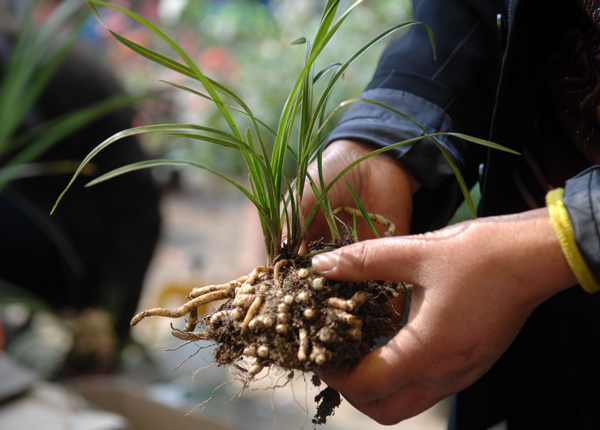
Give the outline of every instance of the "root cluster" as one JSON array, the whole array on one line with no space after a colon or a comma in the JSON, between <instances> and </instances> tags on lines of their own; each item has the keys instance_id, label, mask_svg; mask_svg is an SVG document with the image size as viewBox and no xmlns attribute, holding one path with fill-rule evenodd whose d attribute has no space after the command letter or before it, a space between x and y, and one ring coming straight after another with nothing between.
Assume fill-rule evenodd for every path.
<instances>
[{"instance_id":1,"label":"root cluster","mask_svg":"<svg viewBox=\"0 0 600 430\"><path fill-rule=\"evenodd\" d=\"M173 330L173 336L186 341L208 340L216 343L215 360L219 365L232 365L245 358L254 358L254 364L246 370L251 378L267 366L274 364L284 369L314 370L317 366L331 369L346 361L358 359L371 350L376 339L393 324L384 304L408 289L404 284L379 283L372 281L361 283L347 283L331 281L317 275L311 270L307 259L296 262L284 258L271 267L260 266L248 275L225 284L192 289L187 303L174 310L157 308L144 311L133 317L132 326L148 316L159 316L173 318L188 317L184 330ZM197 308L202 305L226 299L225 303L199 321L197 317Z\"/></svg>"},{"instance_id":2,"label":"root cluster","mask_svg":"<svg viewBox=\"0 0 600 430\"><path fill-rule=\"evenodd\" d=\"M255 269L248 275L224 284L197 288L191 291L186 304L174 310L158 308L144 311L133 317L132 326L148 316L176 318L186 317L186 324L183 330L173 330L173 336L186 341L208 340L216 344L214 355L217 365L235 366L237 375L241 373L244 384L248 384L263 368L273 365L288 370L312 371L317 368L334 369L345 362L358 360L372 350L377 339L395 327L387 303L411 287L401 283L377 282L348 283L329 280L316 274L310 267L310 259L301 256L295 260L281 259L270 267L262 266ZM222 305L199 320L197 313L198 306L226 299Z\"/></svg>"}]
</instances>

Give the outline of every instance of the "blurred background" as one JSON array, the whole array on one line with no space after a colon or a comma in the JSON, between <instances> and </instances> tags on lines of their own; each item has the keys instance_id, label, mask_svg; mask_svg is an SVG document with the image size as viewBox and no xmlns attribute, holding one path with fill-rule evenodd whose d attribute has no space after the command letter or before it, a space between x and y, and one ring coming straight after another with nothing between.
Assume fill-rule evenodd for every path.
<instances>
[{"instance_id":1,"label":"blurred background","mask_svg":"<svg viewBox=\"0 0 600 430\"><path fill-rule=\"evenodd\" d=\"M50 219L48 213L81 159L105 138L127 127L163 123L195 123L217 128L225 125L212 103L166 85L162 81L190 84L178 75L147 60L117 42L80 1L0 0L0 118L0 188L0 346L0 429L160 429L164 428L243 429L275 429L310 428L315 409L313 398L319 392L303 375L271 372L242 394L227 369L211 367L211 347L191 345L176 349L181 342L171 336L170 320L148 319L131 330L127 324L136 311L156 307L179 307L192 288L226 282L265 262L261 231L253 208L235 188L208 173L191 170L158 169L127 175L89 189L82 188L90 177L127 163L149 158L189 159L212 166L244 183L243 161L235 151L157 133L129 138L106 150L75 185ZM304 47L289 45L299 37L314 35L325 1L318 0L118 0L111 3L136 11L171 36L208 76L228 86L251 107L256 116L274 128L285 100L304 62ZM322 66L349 58L357 49L381 31L411 17L410 0L364 0L342 27L318 63ZM370 79L385 42L372 48L348 70L330 105L359 94ZM151 33L119 12L101 9L102 19L112 30L175 59L175 54ZM324 429L375 429L380 427L344 403ZM392 428L445 429L447 403ZM186 415L212 396L210 403Z\"/></svg>"}]
</instances>

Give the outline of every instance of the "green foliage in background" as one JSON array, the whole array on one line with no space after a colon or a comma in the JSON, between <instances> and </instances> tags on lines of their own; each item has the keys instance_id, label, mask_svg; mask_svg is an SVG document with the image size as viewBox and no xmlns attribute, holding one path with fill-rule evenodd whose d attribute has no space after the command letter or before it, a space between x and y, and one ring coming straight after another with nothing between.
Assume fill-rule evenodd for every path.
<instances>
[{"instance_id":1,"label":"green foliage in background","mask_svg":"<svg viewBox=\"0 0 600 430\"><path fill-rule=\"evenodd\" d=\"M0 158L2 164L0 171L0 191L11 181L17 179L48 174L69 173L73 172L79 164L79 160L68 160L39 163L34 161L66 137L99 118L117 109L131 104L138 99L125 95L111 98L47 122L32 129L20 130L24 118L34 105L77 40L79 28L84 21L86 13L80 0L64 0L39 26L33 19L35 11L44 1L27 1L24 18L13 49L7 64L1 64L0 77Z\"/></svg>"}]
</instances>

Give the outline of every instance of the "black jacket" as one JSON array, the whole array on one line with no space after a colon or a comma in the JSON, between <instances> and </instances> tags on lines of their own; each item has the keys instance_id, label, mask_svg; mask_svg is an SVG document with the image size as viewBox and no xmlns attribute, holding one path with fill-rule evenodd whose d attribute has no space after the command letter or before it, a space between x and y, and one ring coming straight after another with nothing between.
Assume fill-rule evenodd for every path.
<instances>
[{"instance_id":1,"label":"black jacket","mask_svg":"<svg viewBox=\"0 0 600 430\"><path fill-rule=\"evenodd\" d=\"M388 46L363 97L379 100L408 114L432 131L457 131L485 138L521 152L524 142L543 141L536 133L536 125L545 114L545 66L559 44L564 16L578 7L575 2L550 2L539 0L414 0L414 18L430 25L436 38L437 58L434 62L427 31L417 26ZM600 337L596 328L600 320L600 298L598 294L589 295L578 288L572 288L548 300L534 312L510 348L484 377L456 397L451 426L461 429L485 429L502 420L507 420L509 429L555 428L600 429L600 369L596 357L600 356ZM415 196L413 231L418 232L439 228L446 223L462 197L449 167L432 142L423 141L417 144L399 147L395 152L424 186ZM482 188L481 215L506 214L526 209L511 176L521 157L494 150L490 151L452 139L441 139L470 184L480 179ZM600 280L600 166L594 166L567 182L564 201L574 226L577 244L596 278ZM354 104L330 137L330 141L341 138L359 139L378 145L387 145L423 134L415 126L384 109L367 103Z\"/></svg>"}]
</instances>

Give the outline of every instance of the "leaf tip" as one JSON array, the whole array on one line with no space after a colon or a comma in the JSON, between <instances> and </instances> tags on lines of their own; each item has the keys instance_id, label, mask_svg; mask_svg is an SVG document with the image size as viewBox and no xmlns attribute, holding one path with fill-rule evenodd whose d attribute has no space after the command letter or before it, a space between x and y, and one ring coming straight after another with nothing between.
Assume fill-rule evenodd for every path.
<instances>
[{"instance_id":1,"label":"leaf tip","mask_svg":"<svg viewBox=\"0 0 600 430\"><path fill-rule=\"evenodd\" d=\"M300 37L291 42L291 45L298 45L305 44L307 41L306 37Z\"/></svg>"}]
</instances>

